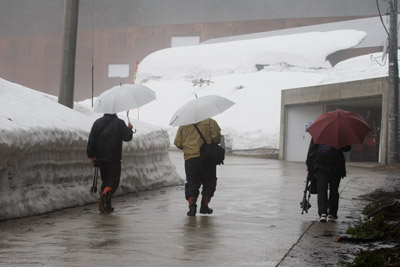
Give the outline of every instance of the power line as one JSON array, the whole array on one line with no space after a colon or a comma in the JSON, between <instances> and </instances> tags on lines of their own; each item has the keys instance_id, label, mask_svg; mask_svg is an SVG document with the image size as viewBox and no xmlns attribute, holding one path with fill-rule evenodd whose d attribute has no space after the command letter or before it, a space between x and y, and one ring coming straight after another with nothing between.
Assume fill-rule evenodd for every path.
<instances>
[{"instance_id":1,"label":"power line","mask_svg":"<svg viewBox=\"0 0 400 267\"><path fill-rule=\"evenodd\" d=\"M382 17L380 9L378 2L378 0L376 0L376 3L380 19L383 26L389 38L390 38L390 35L388 29L387 29Z\"/></svg>"}]
</instances>

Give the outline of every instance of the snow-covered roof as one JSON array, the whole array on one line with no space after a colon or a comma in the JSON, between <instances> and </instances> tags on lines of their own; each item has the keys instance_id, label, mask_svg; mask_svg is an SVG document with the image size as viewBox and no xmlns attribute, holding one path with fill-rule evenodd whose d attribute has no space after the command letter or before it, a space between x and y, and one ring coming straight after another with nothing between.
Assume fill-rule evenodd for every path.
<instances>
[{"instance_id":1,"label":"snow-covered roof","mask_svg":"<svg viewBox=\"0 0 400 267\"><path fill-rule=\"evenodd\" d=\"M202 43L203 44L219 43L224 42L241 40L261 38L267 37L297 34L311 32L327 32L337 30L347 30L351 29L365 32L367 36L364 40L352 48L376 47L383 45L387 37L387 34L384 28L380 17L371 17L373 18L368 18L345 21L300 27L257 33L221 38L210 39ZM382 19L387 29L389 30L389 16L383 16Z\"/></svg>"}]
</instances>

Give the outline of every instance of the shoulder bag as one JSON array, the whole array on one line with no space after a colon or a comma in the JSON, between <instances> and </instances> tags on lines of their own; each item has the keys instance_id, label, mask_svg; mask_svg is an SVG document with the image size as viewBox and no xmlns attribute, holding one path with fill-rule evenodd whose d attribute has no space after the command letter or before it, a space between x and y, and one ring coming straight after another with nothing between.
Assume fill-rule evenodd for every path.
<instances>
[{"instance_id":1,"label":"shoulder bag","mask_svg":"<svg viewBox=\"0 0 400 267\"><path fill-rule=\"evenodd\" d=\"M218 165L223 164L223 163L225 156L225 149L216 143L212 142L213 143L208 144L200 131L196 124L193 124L196 129L203 140L204 142L200 148L200 157L203 162Z\"/></svg>"}]
</instances>

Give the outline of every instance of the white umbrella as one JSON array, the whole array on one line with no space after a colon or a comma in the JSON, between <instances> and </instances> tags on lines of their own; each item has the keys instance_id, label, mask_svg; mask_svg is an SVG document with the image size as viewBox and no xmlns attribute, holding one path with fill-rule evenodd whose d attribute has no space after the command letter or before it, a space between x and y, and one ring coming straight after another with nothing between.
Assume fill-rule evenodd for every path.
<instances>
[{"instance_id":1,"label":"white umbrella","mask_svg":"<svg viewBox=\"0 0 400 267\"><path fill-rule=\"evenodd\" d=\"M214 95L209 95L207 96L200 97L190 101L178 109L172 117L170 123L171 126L178 126L196 123L219 114L226 110L230 107L235 104L235 103L228 99L220 96Z\"/></svg>"},{"instance_id":2,"label":"white umbrella","mask_svg":"<svg viewBox=\"0 0 400 267\"><path fill-rule=\"evenodd\" d=\"M132 109L138 108L156 99L156 95L154 91L145 86L138 84L124 84L122 85L115 86L108 90L104 92L99 96L95 102L94 107L94 111L100 113L116 113Z\"/></svg>"}]
</instances>

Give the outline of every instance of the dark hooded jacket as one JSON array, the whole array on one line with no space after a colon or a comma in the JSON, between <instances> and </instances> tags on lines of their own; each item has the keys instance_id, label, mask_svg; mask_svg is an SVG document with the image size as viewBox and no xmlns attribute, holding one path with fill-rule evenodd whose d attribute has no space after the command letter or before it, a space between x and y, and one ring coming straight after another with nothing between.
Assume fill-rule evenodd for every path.
<instances>
[{"instance_id":1,"label":"dark hooded jacket","mask_svg":"<svg viewBox=\"0 0 400 267\"><path fill-rule=\"evenodd\" d=\"M307 155L306 164L308 168L315 170L322 169L332 171L335 177L339 177L342 178L346 176L345 158L343 152L347 152L351 150L351 146L346 146L338 150L337 160L329 163L323 162L319 162L317 154L319 149L319 145L314 143L313 139L311 139Z\"/></svg>"},{"instance_id":2,"label":"dark hooded jacket","mask_svg":"<svg viewBox=\"0 0 400 267\"><path fill-rule=\"evenodd\" d=\"M89 137L87 147L87 156L90 158L96 158L97 160L114 161L120 161L122 153L122 145L123 141L128 141L132 140L133 133L132 129L128 128L123 120L119 119L116 114L104 114L104 116L96 120L93 125Z\"/></svg>"}]
</instances>

